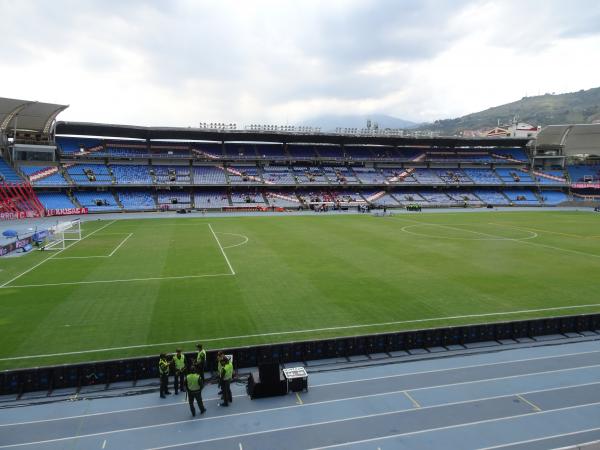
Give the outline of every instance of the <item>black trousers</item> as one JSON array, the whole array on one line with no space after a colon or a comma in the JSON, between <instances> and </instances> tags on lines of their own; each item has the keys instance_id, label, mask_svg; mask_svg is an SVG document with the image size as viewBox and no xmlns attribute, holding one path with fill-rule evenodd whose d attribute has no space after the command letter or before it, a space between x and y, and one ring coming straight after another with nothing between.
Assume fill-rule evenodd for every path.
<instances>
[{"instance_id":1,"label":"black trousers","mask_svg":"<svg viewBox=\"0 0 600 450\"><path fill-rule=\"evenodd\" d=\"M222 381L221 379L221 386L223 393L222 395L224 404L227 404L232 402L232 395L230 385L231 384L231 380L227 380L223 379Z\"/></svg>"},{"instance_id":2,"label":"black trousers","mask_svg":"<svg viewBox=\"0 0 600 450\"><path fill-rule=\"evenodd\" d=\"M202 396L201 394L201 390L197 390L199 391L188 391L188 400L190 408L190 409L193 415L195 415L194 399L196 401L201 412L203 412L206 410L203 404Z\"/></svg>"},{"instance_id":3,"label":"black trousers","mask_svg":"<svg viewBox=\"0 0 600 450\"><path fill-rule=\"evenodd\" d=\"M161 397L166 396L164 395L168 393L168 374L160 374L160 395Z\"/></svg>"},{"instance_id":4,"label":"black trousers","mask_svg":"<svg viewBox=\"0 0 600 450\"><path fill-rule=\"evenodd\" d=\"M184 383L185 377L183 369L182 371L175 371L174 378L174 386L175 394L179 394L178 393L180 389L184 393L185 387Z\"/></svg>"}]
</instances>

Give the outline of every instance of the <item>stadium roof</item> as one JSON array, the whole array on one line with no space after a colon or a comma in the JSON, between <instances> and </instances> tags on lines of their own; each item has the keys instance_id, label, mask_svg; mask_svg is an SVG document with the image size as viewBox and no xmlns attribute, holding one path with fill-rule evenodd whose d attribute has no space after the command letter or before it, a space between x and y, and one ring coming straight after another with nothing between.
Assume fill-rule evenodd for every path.
<instances>
[{"instance_id":1,"label":"stadium roof","mask_svg":"<svg viewBox=\"0 0 600 450\"><path fill-rule=\"evenodd\" d=\"M577 124L573 125L551 125L544 128L537 136L537 147L552 147L554 148L559 147L563 149L563 154L568 156L586 154L600 156L600 124Z\"/></svg>"},{"instance_id":2,"label":"stadium roof","mask_svg":"<svg viewBox=\"0 0 600 450\"><path fill-rule=\"evenodd\" d=\"M153 127L61 121L56 124L56 134L65 135L92 136L102 136L118 138L133 138L151 140L192 140L206 141L302 143L348 145L386 145L390 146L425 145L436 145L452 147L457 146L524 146L531 140L527 138L473 138L451 137L411 137L389 136L344 135L331 133L262 132L250 131L221 131L196 128Z\"/></svg>"},{"instance_id":3,"label":"stadium roof","mask_svg":"<svg viewBox=\"0 0 600 450\"><path fill-rule=\"evenodd\" d=\"M15 128L16 125L17 130L24 131L24 130L37 132L48 133L53 122L59 113L68 107L68 105L63 105L24 100L4 98L0 98L0 132Z\"/></svg>"}]
</instances>

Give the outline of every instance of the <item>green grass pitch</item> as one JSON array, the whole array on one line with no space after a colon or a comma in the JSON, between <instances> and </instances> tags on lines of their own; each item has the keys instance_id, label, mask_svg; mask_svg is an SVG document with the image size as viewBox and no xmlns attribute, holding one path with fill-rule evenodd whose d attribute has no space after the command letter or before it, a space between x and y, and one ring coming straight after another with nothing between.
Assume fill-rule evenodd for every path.
<instances>
[{"instance_id":1,"label":"green grass pitch","mask_svg":"<svg viewBox=\"0 0 600 450\"><path fill-rule=\"evenodd\" d=\"M119 220L95 220L84 223L84 239L61 252L34 252L24 257L0 259L0 364L2 369L136 356L174 350L177 345L192 351L195 342L203 342L207 348L214 348L351 335L600 311L600 215L582 212L532 212L420 213L377 218L367 215L282 216Z\"/></svg>"}]
</instances>

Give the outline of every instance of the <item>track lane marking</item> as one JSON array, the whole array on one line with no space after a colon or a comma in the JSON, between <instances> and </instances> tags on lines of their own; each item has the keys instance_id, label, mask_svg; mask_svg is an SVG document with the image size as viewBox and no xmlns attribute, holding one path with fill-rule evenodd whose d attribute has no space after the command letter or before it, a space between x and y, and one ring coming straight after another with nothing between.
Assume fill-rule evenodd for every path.
<instances>
[{"instance_id":1,"label":"track lane marking","mask_svg":"<svg viewBox=\"0 0 600 450\"><path fill-rule=\"evenodd\" d=\"M543 410L536 405L522 396L522 395L519 394L515 396L521 401L522 401L532 407L533 410L537 412L541 412Z\"/></svg>"}]
</instances>

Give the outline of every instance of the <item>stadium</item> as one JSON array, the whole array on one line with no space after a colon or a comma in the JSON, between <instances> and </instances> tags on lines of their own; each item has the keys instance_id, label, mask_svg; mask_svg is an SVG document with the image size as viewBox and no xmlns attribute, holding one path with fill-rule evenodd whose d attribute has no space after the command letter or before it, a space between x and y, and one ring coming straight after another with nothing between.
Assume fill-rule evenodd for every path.
<instances>
[{"instance_id":1,"label":"stadium","mask_svg":"<svg viewBox=\"0 0 600 450\"><path fill-rule=\"evenodd\" d=\"M594 126L546 127L537 138L420 138L364 132L329 134L311 130L248 130L157 128L56 121L64 106L2 98L3 123L2 202L3 227L15 233L2 248L0 295L3 301L2 392L12 398L76 387L78 393L157 377L156 354L172 346L190 350L200 341L210 349L231 349L239 376L257 367L323 359L324 367L387 355L385 359L439 349L474 348L492 341L508 346L521 340L574 333L581 338L599 326L598 281L593 275L599 253L596 212L591 211L600 189L594 157L576 161L572 156L600 150ZM252 397L274 394L264 381Z\"/></svg>"}]
</instances>

